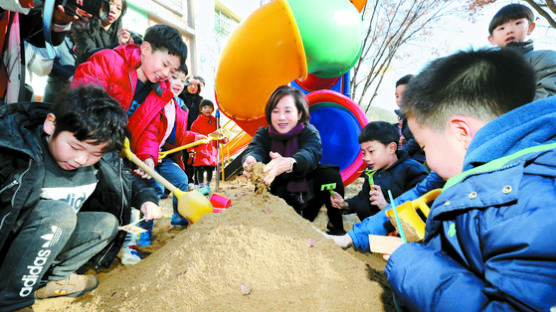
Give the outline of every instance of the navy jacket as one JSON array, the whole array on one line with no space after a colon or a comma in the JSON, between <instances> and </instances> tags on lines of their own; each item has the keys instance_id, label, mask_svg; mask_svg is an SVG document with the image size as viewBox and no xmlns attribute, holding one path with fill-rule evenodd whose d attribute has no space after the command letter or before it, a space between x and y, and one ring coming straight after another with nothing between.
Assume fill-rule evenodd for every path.
<instances>
[{"instance_id":1,"label":"navy jacket","mask_svg":"<svg viewBox=\"0 0 556 312\"><path fill-rule=\"evenodd\" d=\"M556 201L556 96L520 107L488 123L474 137L465 156L463 173L448 180L442 194L435 201L427 221L424 244L411 243L403 245L393 253L386 267L389 282L399 304L412 311L549 311L550 307L556 306L556 236L552 234L556 226L556 214L554 208Z\"/></svg>"},{"instance_id":2,"label":"navy jacket","mask_svg":"<svg viewBox=\"0 0 556 312\"><path fill-rule=\"evenodd\" d=\"M424 166L416 160L410 159L406 151L400 150L396 152L398 159L395 163L385 170L378 170L373 176L374 184L380 186L383 194L387 202L389 202L388 190L392 191L392 196L395 198L407 191L411 189L425 178L429 174ZM357 213L359 218L362 220L380 211L379 208L370 204L369 197L370 187L369 178L365 175L365 180L361 190L356 196L346 200L349 205L349 211Z\"/></svg>"}]
</instances>

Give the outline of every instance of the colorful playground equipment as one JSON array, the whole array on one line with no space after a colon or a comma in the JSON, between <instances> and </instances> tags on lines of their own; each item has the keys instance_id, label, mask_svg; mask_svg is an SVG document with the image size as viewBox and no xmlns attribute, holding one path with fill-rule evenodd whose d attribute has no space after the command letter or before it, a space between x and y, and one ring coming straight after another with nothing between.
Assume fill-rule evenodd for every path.
<instances>
[{"instance_id":1,"label":"colorful playground equipment","mask_svg":"<svg viewBox=\"0 0 556 312\"><path fill-rule=\"evenodd\" d=\"M337 92L326 90L317 91L309 93L306 97L308 103L311 118L310 123L314 125L319 131L322 139L323 152L322 163L328 162L340 166L342 178L345 186L349 184L359 177L360 173L367 166L363 160L358 141L358 135L362 128L366 125L368 121L365 115L351 99Z\"/></svg>"},{"instance_id":2,"label":"colorful playground equipment","mask_svg":"<svg viewBox=\"0 0 556 312\"><path fill-rule=\"evenodd\" d=\"M360 55L362 46L362 21L359 13L367 1L350 0L274 0L258 9L239 25L232 35L222 53L215 80L216 98L220 111L235 122L248 136L253 136L258 128L267 125L264 115L264 108L268 97L276 87L290 83L306 93L310 103L312 123L321 131L324 157L322 161L334 163L342 168L342 176L346 185L350 183L357 177L356 173L363 166L356 137L367 120L357 105L347 98L336 92L310 96L322 89L333 89L346 95L349 90L349 73L345 76L357 61ZM233 138L229 144L239 146ZM245 140L245 135L236 140Z\"/></svg>"}]
</instances>

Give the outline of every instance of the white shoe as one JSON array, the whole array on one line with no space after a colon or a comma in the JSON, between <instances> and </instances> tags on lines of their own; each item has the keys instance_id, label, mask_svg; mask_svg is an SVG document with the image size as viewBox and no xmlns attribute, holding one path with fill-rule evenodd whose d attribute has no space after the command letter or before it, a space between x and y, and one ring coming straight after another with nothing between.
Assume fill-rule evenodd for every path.
<instances>
[{"instance_id":1,"label":"white shoe","mask_svg":"<svg viewBox=\"0 0 556 312\"><path fill-rule=\"evenodd\" d=\"M134 265L140 262L142 259L139 253L136 249L135 249L128 246L123 248L123 253L121 262L125 265Z\"/></svg>"}]
</instances>

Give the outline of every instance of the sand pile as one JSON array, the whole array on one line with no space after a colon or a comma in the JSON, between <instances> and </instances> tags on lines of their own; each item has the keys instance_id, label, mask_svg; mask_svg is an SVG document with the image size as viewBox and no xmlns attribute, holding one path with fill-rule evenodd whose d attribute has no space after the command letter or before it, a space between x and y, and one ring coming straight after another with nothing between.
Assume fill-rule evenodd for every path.
<instances>
[{"instance_id":1,"label":"sand pile","mask_svg":"<svg viewBox=\"0 0 556 312\"><path fill-rule=\"evenodd\" d=\"M205 215L187 230L180 232L161 249L157 250L137 265L114 270L102 278L98 289L63 306L49 307L47 311L309 311L383 311L382 295L383 289L375 282L371 281L365 263L323 237L313 229L310 223L300 217L282 200L266 193L258 195L242 191L247 194L234 199L231 207L222 213Z\"/></svg>"}]
</instances>

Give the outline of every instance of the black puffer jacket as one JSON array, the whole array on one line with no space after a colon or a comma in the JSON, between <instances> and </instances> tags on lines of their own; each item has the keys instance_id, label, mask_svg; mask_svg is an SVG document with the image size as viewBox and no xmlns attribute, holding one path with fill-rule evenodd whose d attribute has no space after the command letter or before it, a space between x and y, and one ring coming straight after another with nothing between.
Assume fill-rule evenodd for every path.
<instances>
[{"instance_id":1,"label":"black puffer jacket","mask_svg":"<svg viewBox=\"0 0 556 312\"><path fill-rule=\"evenodd\" d=\"M30 103L15 103L0 107L0 249L11 239L25 221L29 213L40 199L40 193L45 174L42 145L40 141L42 126L48 112L52 111L53 105L46 103L32 102ZM116 153L106 153L96 165L99 181L94 192L83 206L81 211L104 211L114 214L122 225L129 223L131 206L139 208L147 200L158 204L158 198L154 191L148 187L138 178L132 175L131 170ZM95 267L110 265L121 247L126 233L121 231L115 240L96 256L92 259Z\"/></svg>"}]
</instances>

